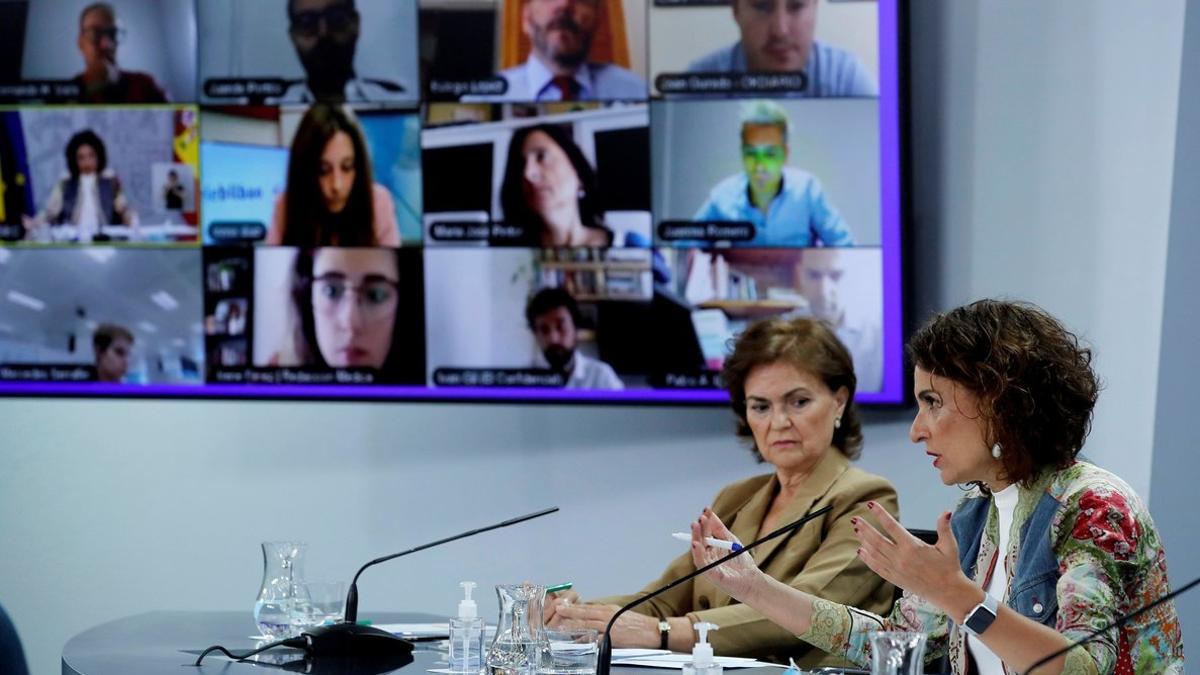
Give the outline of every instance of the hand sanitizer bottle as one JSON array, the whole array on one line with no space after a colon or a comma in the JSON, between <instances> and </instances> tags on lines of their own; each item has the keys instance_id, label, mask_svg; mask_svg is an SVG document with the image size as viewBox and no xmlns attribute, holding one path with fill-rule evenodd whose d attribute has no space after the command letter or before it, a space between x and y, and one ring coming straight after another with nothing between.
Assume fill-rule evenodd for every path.
<instances>
[{"instance_id":1,"label":"hand sanitizer bottle","mask_svg":"<svg viewBox=\"0 0 1200 675\"><path fill-rule=\"evenodd\" d=\"M683 665L683 675L722 675L722 666L714 662L712 646L707 642L709 630L718 630L718 625L707 622L699 622L693 626L699 635L699 640L694 646L692 654L693 658L692 663Z\"/></svg>"},{"instance_id":2,"label":"hand sanitizer bottle","mask_svg":"<svg viewBox=\"0 0 1200 675\"><path fill-rule=\"evenodd\" d=\"M478 617L477 606L471 595L477 583L470 581L465 581L460 584L464 591L464 599L458 604L458 616L449 622L449 669L456 673L477 673L481 670L484 627L483 620Z\"/></svg>"}]
</instances>

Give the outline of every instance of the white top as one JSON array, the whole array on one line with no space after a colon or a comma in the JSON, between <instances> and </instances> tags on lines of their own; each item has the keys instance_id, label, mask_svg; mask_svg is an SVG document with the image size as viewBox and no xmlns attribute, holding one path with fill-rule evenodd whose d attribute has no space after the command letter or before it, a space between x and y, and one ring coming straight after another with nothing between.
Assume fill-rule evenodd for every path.
<instances>
[{"instance_id":1,"label":"white top","mask_svg":"<svg viewBox=\"0 0 1200 675\"><path fill-rule=\"evenodd\" d=\"M98 182L96 173L79 174L78 202L76 223L79 234L79 241L88 242L92 241L94 234L99 231L101 224L101 211L99 203Z\"/></svg>"},{"instance_id":2,"label":"white top","mask_svg":"<svg viewBox=\"0 0 1200 675\"><path fill-rule=\"evenodd\" d=\"M993 501L998 511L998 542L997 561L986 590L987 594L1004 604L1008 587L1008 573L1005 562L1011 539L1011 529L1019 496L1016 484L1012 484L1003 490L993 493ZM967 635L967 644L977 663L979 675L1007 675L1001 661L990 649L974 636Z\"/></svg>"},{"instance_id":3,"label":"white top","mask_svg":"<svg viewBox=\"0 0 1200 675\"><path fill-rule=\"evenodd\" d=\"M624 385L611 366L604 362L587 356L576 349L570 365L570 373L564 386L569 389L587 389L620 390L624 389ZM549 368L549 364L540 352L534 358L533 364L534 368Z\"/></svg>"}]
</instances>

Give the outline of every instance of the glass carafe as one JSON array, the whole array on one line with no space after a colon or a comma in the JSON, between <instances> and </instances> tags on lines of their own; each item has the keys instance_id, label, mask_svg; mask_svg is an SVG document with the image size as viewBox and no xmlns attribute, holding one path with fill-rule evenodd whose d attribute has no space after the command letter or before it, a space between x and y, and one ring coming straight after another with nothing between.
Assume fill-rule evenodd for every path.
<instances>
[{"instance_id":1,"label":"glass carafe","mask_svg":"<svg viewBox=\"0 0 1200 675\"><path fill-rule=\"evenodd\" d=\"M872 675L919 675L924 672L924 655L926 635L918 632L882 631L871 633L869 637L872 645Z\"/></svg>"},{"instance_id":2,"label":"glass carafe","mask_svg":"<svg viewBox=\"0 0 1200 675\"><path fill-rule=\"evenodd\" d=\"M303 564L307 544L302 542L277 541L262 543L263 563L263 577L254 608L255 622L262 635L274 640L289 637L293 630L293 613L297 611L296 602L297 584L304 581Z\"/></svg>"},{"instance_id":3,"label":"glass carafe","mask_svg":"<svg viewBox=\"0 0 1200 675\"><path fill-rule=\"evenodd\" d=\"M500 611L495 638L487 652L486 663L490 675L526 675L537 670L541 649L548 646L543 628L543 612L546 587L532 584L496 585Z\"/></svg>"}]
</instances>

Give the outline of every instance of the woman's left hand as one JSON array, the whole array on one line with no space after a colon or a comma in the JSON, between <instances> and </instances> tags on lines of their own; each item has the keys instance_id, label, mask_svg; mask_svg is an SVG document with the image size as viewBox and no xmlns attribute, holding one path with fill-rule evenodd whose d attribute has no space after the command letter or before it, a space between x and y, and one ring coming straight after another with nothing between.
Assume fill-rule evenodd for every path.
<instances>
[{"instance_id":1,"label":"woman's left hand","mask_svg":"<svg viewBox=\"0 0 1200 675\"><path fill-rule=\"evenodd\" d=\"M860 543L859 556L877 574L894 585L923 598L944 609L949 599L961 593L963 587L960 581L975 586L961 571L957 543L950 526L950 512L945 512L937 521L938 540L935 545L926 544L911 534L877 503L871 501L868 505L881 527L882 533L865 520L857 517L851 520Z\"/></svg>"},{"instance_id":2,"label":"woman's left hand","mask_svg":"<svg viewBox=\"0 0 1200 675\"><path fill-rule=\"evenodd\" d=\"M657 648L661 642L657 619L637 612L626 612L613 626L611 638L614 647ZM612 617L620 609L617 605L584 603L558 606L556 613L558 626L565 628L592 628L602 635Z\"/></svg>"}]
</instances>

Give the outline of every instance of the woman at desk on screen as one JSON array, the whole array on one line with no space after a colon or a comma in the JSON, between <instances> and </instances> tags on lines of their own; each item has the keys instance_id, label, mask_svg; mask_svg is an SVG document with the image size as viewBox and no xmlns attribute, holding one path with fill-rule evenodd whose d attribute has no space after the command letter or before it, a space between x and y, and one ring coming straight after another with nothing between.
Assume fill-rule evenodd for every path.
<instances>
[{"instance_id":1,"label":"woman at desk on screen","mask_svg":"<svg viewBox=\"0 0 1200 675\"><path fill-rule=\"evenodd\" d=\"M717 495L712 506L744 541L752 540L817 509L832 505L832 512L755 551L755 559L779 584L838 597L840 602L878 612L890 606L894 590L856 557L857 543L850 520L869 516L867 502L878 502L888 513L898 513L896 492L886 480L853 467L850 461L859 456L862 443L861 423L853 401L856 385L850 354L825 324L806 318L757 322L738 338L732 355L725 362L723 377L730 394L739 436L746 439L756 460L771 464L774 472L730 484ZM703 620L721 626L708 637L718 655L763 657L786 663L790 656L803 668L846 663L800 641L750 607L739 603L706 579L698 579L673 589L625 614L614 626L612 637L614 647L666 648L686 653L696 641L692 625ZM553 596L546 609L549 624L603 628L618 607L634 599L635 595L608 597L577 605L578 595L570 591ZM696 569L686 551L645 589L652 590Z\"/></svg>"},{"instance_id":2,"label":"woman at desk on screen","mask_svg":"<svg viewBox=\"0 0 1200 675\"><path fill-rule=\"evenodd\" d=\"M746 555L708 572L708 579L804 641L863 665L870 661L869 632L879 630L919 631L928 635L927 660L949 655L953 673L1028 673L1038 661L1169 592L1164 550L1146 506L1123 480L1076 457L1087 435L1099 387L1091 366L1092 352L1050 315L1031 305L985 300L938 315L908 341L918 408L910 433L913 442L923 442L943 483L972 486L953 511L937 519L937 545L923 544L873 504L879 527L856 519L860 560L906 592L885 617L850 608L820 592L785 586L764 575ZM1038 673L1183 673L1183 655L1179 619L1169 601L1046 664ZM707 546L701 537L731 538L720 514L706 510L692 527L692 558L698 567L724 553Z\"/></svg>"},{"instance_id":3,"label":"woman at desk on screen","mask_svg":"<svg viewBox=\"0 0 1200 675\"><path fill-rule=\"evenodd\" d=\"M107 166L107 150L104 142L93 130L86 129L73 135L69 141L64 152L68 173L52 189L43 212L36 217L23 219L28 238L36 240L63 240L86 242L105 238L104 228L109 225L128 226L124 239L136 239L137 215L125 196L119 177ZM64 237L58 232L44 230L47 225L53 226L67 226L75 228L71 236Z\"/></svg>"},{"instance_id":4,"label":"woman at desk on screen","mask_svg":"<svg viewBox=\"0 0 1200 675\"><path fill-rule=\"evenodd\" d=\"M649 247L649 237L631 231L619 242L614 242L614 231L604 224L604 214L600 204L595 171L571 137L562 127L550 124L541 124L516 129L510 141L500 198L505 224L524 228L524 236L509 243L527 247L606 247L614 246Z\"/></svg>"},{"instance_id":5,"label":"woman at desk on screen","mask_svg":"<svg viewBox=\"0 0 1200 675\"><path fill-rule=\"evenodd\" d=\"M401 243L393 199L387 189L373 181L368 148L362 129L349 109L334 105L318 103L309 108L299 124L290 149L286 190L276 201L271 225L264 241L269 245L306 246L373 246L398 247Z\"/></svg>"}]
</instances>

